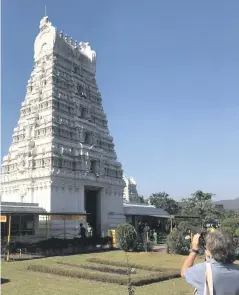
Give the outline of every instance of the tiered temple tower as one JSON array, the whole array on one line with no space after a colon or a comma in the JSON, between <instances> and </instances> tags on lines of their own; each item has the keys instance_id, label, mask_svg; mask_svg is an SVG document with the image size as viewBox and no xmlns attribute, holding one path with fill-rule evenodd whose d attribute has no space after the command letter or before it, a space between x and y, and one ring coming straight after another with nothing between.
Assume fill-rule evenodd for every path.
<instances>
[{"instance_id":1,"label":"tiered temple tower","mask_svg":"<svg viewBox=\"0 0 239 295\"><path fill-rule=\"evenodd\" d=\"M137 189L137 185L136 180L132 177L126 178L128 177L123 177L123 178L125 182L125 189L124 187L123 197L124 201L134 203L140 203L140 198Z\"/></svg>"},{"instance_id":2,"label":"tiered temple tower","mask_svg":"<svg viewBox=\"0 0 239 295\"><path fill-rule=\"evenodd\" d=\"M124 221L123 200L123 194L124 184L121 164L117 160L113 140L109 133L107 119L102 106L102 99L96 83L96 54L87 43L74 41L66 35L57 32L56 28L49 22L48 17L44 17L40 23L40 31L35 41L34 48L34 68L28 81L26 95L20 111L20 118L12 136L12 141L8 155L3 158L1 195L2 201L9 202L37 203L49 212L79 212L92 211L97 216L91 222L95 224L97 231L107 231L108 228L117 226L120 222Z\"/></svg>"}]
</instances>

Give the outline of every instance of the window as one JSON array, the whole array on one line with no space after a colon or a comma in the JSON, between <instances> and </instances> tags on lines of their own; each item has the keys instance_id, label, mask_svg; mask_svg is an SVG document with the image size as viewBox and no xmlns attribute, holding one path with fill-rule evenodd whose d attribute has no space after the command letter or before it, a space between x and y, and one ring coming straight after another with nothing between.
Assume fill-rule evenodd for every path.
<instances>
[{"instance_id":1,"label":"window","mask_svg":"<svg viewBox=\"0 0 239 295\"><path fill-rule=\"evenodd\" d=\"M97 173L98 172L97 169L98 171L97 166L97 161L95 160L91 160L90 165L90 172L93 173Z\"/></svg>"},{"instance_id":2,"label":"window","mask_svg":"<svg viewBox=\"0 0 239 295\"><path fill-rule=\"evenodd\" d=\"M85 143L90 144L91 142L90 134L91 133L87 132L85 134Z\"/></svg>"},{"instance_id":3,"label":"window","mask_svg":"<svg viewBox=\"0 0 239 295\"><path fill-rule=\"evenodd\" d=\"M109 168L105 168L105 175L109 176Z\"/></svg>"},{"instance_id":4,"label":"window","mask_svg":"<svg viewBox=\"0 0 239 295\"><path fill-rule=\"evenodd\" d=\"M59 159L59 167L62 168L62 159Z\"/></svg>"},{"instance_id":5,"label":"window","mask_svg":"<svg viewBox=\"0 0 239 295\"><path fill-rule=\"evenodd\" d=\"M83 88L79 83L77 86L77 93L78 95L82 94Z\"/></svg>"}]
</instances>

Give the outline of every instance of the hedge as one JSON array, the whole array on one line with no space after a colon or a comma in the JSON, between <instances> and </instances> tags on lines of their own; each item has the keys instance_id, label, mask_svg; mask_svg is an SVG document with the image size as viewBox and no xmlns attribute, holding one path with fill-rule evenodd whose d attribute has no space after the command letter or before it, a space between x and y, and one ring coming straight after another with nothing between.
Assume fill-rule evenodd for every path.
<instances>
[{"instance_id":1,"label":"hedge","mask_svg":"<svg viewBox=\"0 0 239 295\"><path fill-rule=\"evenodd\" d=\"M67 263L57 262L57 264L64 265L72 267L81 268L94 271L99 271L109 273L113 273L117 274L126 275L128 274L128 270L125 268L117 268L109 267L102 265L103 266L87 265L81 265L71 264ZM135 272L131 272L131 274L135 274Z\"/></svg>"},{"instance_id":2,"label":"hedge","mask_svg":"<svg viewBox=\"0 0 239 295\"><path fill-rule=\"evenodd\" d=\"M129 266L133 268L150 271L161 272L167 272L171 271L172 272L179 273L179 271L174 269L158 267L156 266L150 266L146 265L134 264L130 263ZM106 260L98 258L91 258L87 259L87 262L99 264L115 266L124 267L128 267L128 265L126 262L116 261Z\"/></svg>"},{"instance_id":3,"label":"hedge","mask_svg":"<svg viewBox=\"0 0 239 295\"><path fill-rule=\"evenodd\" d=\"M128 285L128 276L124 275L112 275L99 272L95 272L85 271L84 269L80 270L75 270L59 267L51 267L43 265L29 265L26 270L37 272L48 273L56 275L70 277L75 278L79 278L97 281L108 283L113 283L121 285ZM174 278L180 277L179 272L172 271L168 271L164 273L161 272L157 273L148 273L143 276L138 276L136 275L132 277L132 286L141 286Z\"/></svg>"}]
</instances>

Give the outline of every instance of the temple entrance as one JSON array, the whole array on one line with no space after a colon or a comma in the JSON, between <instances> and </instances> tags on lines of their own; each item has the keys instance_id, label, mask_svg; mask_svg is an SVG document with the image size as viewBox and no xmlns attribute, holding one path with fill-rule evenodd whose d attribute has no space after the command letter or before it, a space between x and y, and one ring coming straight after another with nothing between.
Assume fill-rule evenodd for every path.
<instances>
[{"instance_id":1,"label":"temple entrance","mask_svg":"<svg viewBox=\"0 0 239 295\"><path fill-rule=\"evenodd\" d=\"M100 197L100 190L99 188L95 188L85 187L85 209L86 213L89 213L86 218L87 222L93 229L93 235L100 235L101 233L101 213L100 206L101 202Z\"/></svg>"}]
</instances>

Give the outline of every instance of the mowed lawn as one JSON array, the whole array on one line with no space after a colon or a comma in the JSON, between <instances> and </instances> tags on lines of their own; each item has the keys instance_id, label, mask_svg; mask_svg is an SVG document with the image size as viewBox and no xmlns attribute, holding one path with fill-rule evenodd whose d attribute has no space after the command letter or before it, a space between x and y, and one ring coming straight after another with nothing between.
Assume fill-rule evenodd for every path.
<instances>
[{"instance_id":1,"label":"mowed lawn","mask_svg":"<svg viewBox=\"0 0 239 295\"><path fill-rule=\"evenodd\" d=\"M78 279L28 271L26 270L26 266L33 264L51 265L57 262L80 264L84 264L88 258L94 257L111 260L126 262L126 257L124 252L120 251L112 251L112 252L92 254L77 255L71 256L47 258L43 259L27 261L11 262L2 262L2 269L1 278L10 280L9 282L2 285L2 294L5 295L57 295L83 295L92 294L119 295L128 294L127 290L127 286L122 286L114 284L109 284L82 279ZM130 253L129 255L130 263L142 264L168 268L180 269L185 257L176 255L172 255L152 252L153 253ZM193 289L182 279L180 278L135 288L135 295L146 294L172 294L179 295L192 294Z\"/></svg>"}]
</instances>

